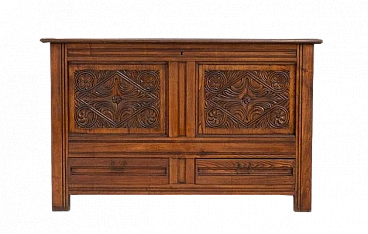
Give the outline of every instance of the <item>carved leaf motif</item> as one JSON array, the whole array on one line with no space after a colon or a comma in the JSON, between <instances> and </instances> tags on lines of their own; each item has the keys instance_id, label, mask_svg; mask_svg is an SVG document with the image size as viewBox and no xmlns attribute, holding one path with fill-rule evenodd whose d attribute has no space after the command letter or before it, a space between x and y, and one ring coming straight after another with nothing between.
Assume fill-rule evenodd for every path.
<instances>
[{"instance_id":1,"label":"carved leaf motif","mask_svg":"<svg viewBox=\"0 0 368 234\"><path fill-rule=\"evenodd\" d=\"M86 69L75 71L75 119L76 125L80 128L158 128L160 124L160 84L159 71L155 70L99 70Z\"/></svg>"},{"instance_id":2,"label":"carved leaf motif","mask_svg":"<svg viewBox=\"0 0 368 234\"><path fill-rule=\"evenodd\" d=\"M204 74L205 122L206 128L236 128L240 129L257 128L288 128L290 116L289 109L289 92L290 76L289 71L285 70L278 71L272 70L206 70Z\"/></svg>"}]
</instances>

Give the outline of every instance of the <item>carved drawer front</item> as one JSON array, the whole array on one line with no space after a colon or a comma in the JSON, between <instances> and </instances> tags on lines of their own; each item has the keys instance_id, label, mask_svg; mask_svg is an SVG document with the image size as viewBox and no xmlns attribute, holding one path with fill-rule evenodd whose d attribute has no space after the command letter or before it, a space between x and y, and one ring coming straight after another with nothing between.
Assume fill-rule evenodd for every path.
<instances>
[{"instance_id":1,"label":"carved drawer front","mask_svg":"<svg viewBox=\"0 0 368 234\"><path fill-rule=\"evenodd\" d=\"M82 65L72 64L69 68L69 104L70 132L81 133L108 133L131 134L143 134L166 135L167 128L166 127L167 116L166 89L167 84L166 77L166 65L110 65L86 64Z\"/></svg>"},{"instance_id":2,"label":"carved drawer front","mask_svg":"<svg viewBox=\"0 0 368 234\"><path fill-rule=\"evenodd\" d=\"M158 158L70 158L68 162L69 174L69 184L93 184L100 185L137 184L168 184L168 159Z\"/></svg>"},{"instance_id":3,"label":"carved drawer front","mask_svg":"<svg viewBox=\"0 0 368 234\"><path fill-rule=\"evenodd\" d=\"M198 94L199 92L198 111L198 135L227 135L250 134L294 134L295 104L295 69L294 65L213 65L199 65Z\"/></svg>"},{"instance_id":4,"label":"carved drawer front","mask_svg":"<svg viewBox=\"0 0 368 234\"><path fill-rule=\"evenodd\" d=\"M245 185L264 184L278 184L280 185L285 184L294 185L294 160L284 159L196 159L196 184L224 184L222 185L231 184Z\"/></svg>"}]
</instances>

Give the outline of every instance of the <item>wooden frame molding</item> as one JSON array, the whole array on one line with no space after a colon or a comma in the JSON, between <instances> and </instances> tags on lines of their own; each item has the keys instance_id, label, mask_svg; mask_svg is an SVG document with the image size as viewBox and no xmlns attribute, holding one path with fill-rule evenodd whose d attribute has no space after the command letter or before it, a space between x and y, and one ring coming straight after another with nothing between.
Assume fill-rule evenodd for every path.
<instances>
[{"instance_id":1,"label":"wooden frame molding","mask_svg":"<svg viewBox=\"0 0 368 234\"><path fill-rule=\"evenodd\" d=\"M65 104L64 63L63 59L64 57L64 44L51 44L51 119L52 127L51 125L52 133L51 135L52 157L52 207L53 211L66 211L70 209L70 201L67 189L66 172L66 156L67 152L66 147L66 135Z\"/></svg>"},{"instance_id":2,"label":"wooden frame molding","mask_svg":"<svg viewBox=\"0 0 368 234\"><path fill-rule=\"evenodd\" d=\"M313 100L312 94L313 90L313 45L300 45L299 48L300 69L299 73L298 92L299 103L298 106L298 130L296 131L297 143L297 152L296 154L298 173L297 172L296 193L294 196L294 211L311 211L311 197L312 163L312 122Z\"/></svg>"}]
</instances>

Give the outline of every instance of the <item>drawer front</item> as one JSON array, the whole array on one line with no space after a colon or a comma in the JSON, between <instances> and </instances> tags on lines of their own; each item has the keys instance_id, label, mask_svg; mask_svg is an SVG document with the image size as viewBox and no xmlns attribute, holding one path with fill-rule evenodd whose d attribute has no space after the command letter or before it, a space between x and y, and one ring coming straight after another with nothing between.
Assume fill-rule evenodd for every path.
<instances>
[{"instance_id":1,"label":"drawer front","mask_svg":"<svg viewBox=\"0 0 368 234\"><path fill-rule=\"evenodd\" d=\"M281 185L286 184L294 184L294 160L290 159L196 159L196 184L220 184L227 185L235 184L254 185L258 184L262 185L267 184Z\"/></svg>"},{"instance_id":2,"label":"drawer front","mask_svg":"<svg viewBox=\"0 0 368 234\"><path fill-rule=\"evenodd\" d=\"M168 184L168 159L156 158L69 158L68 162L69 168L69 184L92 184L103 185L134 184L143 184L147 185L152 184Z\"/></svg>"}]
</instances>

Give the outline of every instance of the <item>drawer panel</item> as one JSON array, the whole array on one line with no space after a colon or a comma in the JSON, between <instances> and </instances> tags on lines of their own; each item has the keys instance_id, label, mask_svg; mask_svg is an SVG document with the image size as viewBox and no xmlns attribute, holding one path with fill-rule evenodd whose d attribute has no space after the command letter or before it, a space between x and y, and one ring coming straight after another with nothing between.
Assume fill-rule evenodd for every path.
<instances>
[{"instance_id":1,"label":"drawer panel","mask_svg":"<svg viewBox=\"0 0 368 234\"><path fill-rule=\"evenodd\" d=\"M255 184L294 184L294 160L290 159L196 159L196 184L242 184L246 185Z\"/></svg>"},{"instance_id":2,"label":"drawer panel","mask_svg":"<svg viewBox=\"0 0 368 234\"><path fill-rule=\"evenodd\" d=\"M156 158L70 158L68 162L69 166L69 184L101 184L105 185L130 184L168 184L168 159Z\"/></svg>"}]
</instances>

